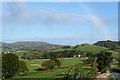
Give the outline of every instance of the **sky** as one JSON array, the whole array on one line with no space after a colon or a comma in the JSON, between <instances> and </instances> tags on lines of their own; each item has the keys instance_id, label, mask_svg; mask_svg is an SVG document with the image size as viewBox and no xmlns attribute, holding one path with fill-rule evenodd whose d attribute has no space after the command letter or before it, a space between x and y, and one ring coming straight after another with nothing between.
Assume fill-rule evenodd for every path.
<instances>
[{"instance_id":1,"label":"sky","mask_svg":"<svg viewBox=\"0 0 120 80\"><path fill-rule=\"evenodd\" d=\"M27 41L34 41L47 42L55 44L75 45L77 44L88 43L94 43L101 40L115 40L115 42L118 38L118 3L116 2L3 2L2 7L2 41L4 42L8 42Z\"/></svg>"}]
</instances>

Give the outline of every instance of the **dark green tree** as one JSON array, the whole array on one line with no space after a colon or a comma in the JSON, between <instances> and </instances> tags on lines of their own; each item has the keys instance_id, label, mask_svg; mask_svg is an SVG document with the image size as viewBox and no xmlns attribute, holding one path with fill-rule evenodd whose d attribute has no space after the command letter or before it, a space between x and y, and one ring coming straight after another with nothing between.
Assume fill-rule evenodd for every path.
<instances>
[{"instance_id":1,"label":"dark green tree","mask_svg":"<svg viewBox=\"0 0 120 80\"><path fill-rule=\"evenodd\" d=\"M61 62L56 58L52 60L55 62L55 66L61 67L59 66L61 66Z\"/></svg>"},{"instance_id":2,"label":"dark green tree","mask_svg":"<svg viewBox=\"0 0 120 80\"><path fill-rule=\"evenodd\" d=\"M96 59L96 54L92 52L91 52L87 53L88 60L87 58L86 63L87 64L88 64L93 67L94 65L95 67Z\"/></svg>"},{"instance_id":3,"label":"dark green tree","mask_svg":"<svg viewBox=\"0 0 120 80\"><path fill-rule=\"evenodd\" d=\"M10 53L6 54L3 54L2 57L2 76L3 78L7 78L12 77L21 73L22 71L22 73L26 71L28 71L27 66L25 63L25 62L19 60L19 57L17 55Z\"/></svg>"},{"instance_id":4,"label":"dark green tree","mask_svg":"<svg viewBox=\"0 0 120 80\"><path fill-rule=\"evenodd\" d=\"M96 61L98 65L97 67L100 72L102 73L106 72L108 67L110 67L110 63L112 62L113 57L111 55L113 54L110 52L103 51L99 53L98 53L97 57L97 61Z\"/></svg>"},{"instance_id":5,"label":"dark green tree","mask_svg":"<svg viewBox=\"0 0 120 80\"><path fill-rule=\"evenodd\" d=\"M48 60L44 62L43 62L41 66L46 68L47 69L52 69L56 66L60 67L61 63L57 58L53 58L49 60Z\"/></svg>"},{"instance_id":6,"label":"dark green tree","mask_svg":"<svg viewBox=\"0 0 120 80\"><path fill-rule=\"evenodd\" d=\"M19 72L24 73L28 72L28 70L27 66L25 62L21 60L20 62L19 60Z\"/></svg>"},{"instance_id":7,"label":"dark green tree","mask_svg":"<svg viewBox=\"0 0 120 80\"><path fill-rule=\"evenodd\" d=\"M4 74L1 76L5 78L12 77L17 74L18 74L19 70L19 57L17 55L10 53L6 54L3 54L2 57L2 73Z\"/></svg>"},{"instance_id":8,"label":"dark green tree","mask_svg":"<svg viewBox=\"0 0 120 80\"><path fill-rule=\"evenodd\" d=\"M80 45L76 45L74 48L74 49L78 47Z\"/></svg>"},{"instance_id":9,"label":"dark green tree","mask_svg":"<svg viewBox=\"0 0 120 80\"><path fill-rule=\"evenodd\" d=\"M56 63L52 60L48 60L44 62L43 62L41 66L46 68L47 69L51 70L52 69L54 68L55 64Z\"/></svg>"},{"instance_id":10,"label":"dark green tree","mask_svg":"<svg viewBox=\"0 0 120 80\"><path fill-rule=\"evenodd\" d=\"M120 55L119 53L117 58L118 64L119 69L120 67Z\"/></svg>"}]
</instances>

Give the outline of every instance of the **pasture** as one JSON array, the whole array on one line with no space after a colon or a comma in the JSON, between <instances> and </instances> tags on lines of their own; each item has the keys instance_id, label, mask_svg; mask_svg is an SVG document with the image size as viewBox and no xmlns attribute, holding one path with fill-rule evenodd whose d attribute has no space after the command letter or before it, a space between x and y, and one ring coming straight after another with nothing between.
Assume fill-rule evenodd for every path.
<instances>
[{"instance_id":1,"label":"pasture","mask_svg":"<svg viewBox=\"0 0 120 80\"><path fill-rule=\"evenodd\" d=\"M94 45L90 44L83 44L76 47L77 48L72 47L64 49L58 49L53 51L58 51L71 50L79 50L83 52L98 52L108 50L108 48Z\"/></svg>"},{"instance_id":2,"label":"pasture","mask_svg":"<svg viewBox=\"0 0 120 80\"><path fill-rule=\"evenodd\" d=\"M41 64L45 61L49 59L43 59L29 60L31 61L27 60L24 60L27 64L29 71L29 75L25 76L17 76L13 78L56 78L64 75L64 74L68 69L70 66L80 63L82 63L82 60L86 58L61 58L59 60L63 63L61 65L58 69L57 67L52 70L43 70L43 71L39 69L42 69Z\"/></svg>"}]
</instances>

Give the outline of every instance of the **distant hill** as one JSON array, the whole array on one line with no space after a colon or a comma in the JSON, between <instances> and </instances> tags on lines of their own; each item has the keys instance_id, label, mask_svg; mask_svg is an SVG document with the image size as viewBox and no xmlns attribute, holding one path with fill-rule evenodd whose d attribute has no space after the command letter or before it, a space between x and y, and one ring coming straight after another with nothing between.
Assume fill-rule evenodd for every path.
<instances>
[{"instance_id":1,"label":"distant hill","mask_svg":"<svg viewBox=\"0 0 120 80\"><path fill-rule=\"evenodd\" d=\"M12 44L23 45L52 45L50 43L44 42L34 42L30 41L32 42L28 41L24 41L20 42L16 42Z\"/></svg>"},{"instance_id":2,"label":"distant hill","mask_svg":"<svg viewBox=\"0 0 120 80\"><path fill-rule=\"evenodd\" d=\"M6 43L2 42L2 48L9 51L14 50L27 49L32 49L33 50L34 49L39 50L43 50L54 49L62 47L63 45L52 44L45 42L34 42L30 41L32 42L28 41L22 41L22 42L8 43Z\"/></svg>"},{"instance_id":3,"label":"distant hill","mask_svg":"<svg viewBox=\"0 0 120 80\"><path fill-rule=\"evenodd\" d=\"M82 45L71 46L73 47L59 49L53 51L57 51L70 50L79 50L83 52L95 52L104 51L108 49L108 48L94 45L90 44L80 44Z\"/></svg>"},{"instance_id":4,"label":"distant hill","mask_svg":"<svg viewBox=\"0 0 120 80\"><path fill-rule=\"evenodd\" d=\"M53 44L45 42L41 42L31 41L24 41L12 43L7 43L1 42L0 43L2 43L2 46L3 50L11 51L12 50L48 50L52 49L63 50L78 50L90 52L90 51L95 52L96 52L108 49L116 51L118 51L118 50L120 47L120 46L117 45L120 43L120 42L112 41L108 41L110 40L106 41L99 41L93 44L84 44L73 46L61 45Z\"/></svg>"},{"instance_id":5,"label":"distant hill","mask_svg":"<svg viewBox=\"0 0 120 80\"><path fill-rule=\"evenodd\" d=\"M95 52L107 50L109 48L98 46L90 44L83 44L78 46L77 45L76 49L87 52Z\"/></svg>"},{"instance_id":6,"label":"distant hill","mask_svg":"<svg viewBox=\"0 0 120 80\"><path fill-rule=\"evenodd\" d=\"M60 49L57 49L53 51L56 52L62 52L63 50L63 52L67 50L68 51L73 51L71 50L75 51L73 50L79 50L83 52L93 52L97 53L101 51L105 51L112 52L112 56L115 58L118 58L118 52L113 50L111 50L108 48L103 46L99 46L92 44L83 44L74 46L71 47L67 46Z\"/></svg>"},{"instance_id":7,"label":"distant hill","mask_svg":"<svg viewBox=\"0 0 120 80\"><path fill-rule=\"evenodd\" d=\"M120 49L120 41L116 42L118 41L112 41L109 40L105 41L99 41L94 44L94 45L106 47L112 50L117 51Z\"/></svg>"}]
</instances>

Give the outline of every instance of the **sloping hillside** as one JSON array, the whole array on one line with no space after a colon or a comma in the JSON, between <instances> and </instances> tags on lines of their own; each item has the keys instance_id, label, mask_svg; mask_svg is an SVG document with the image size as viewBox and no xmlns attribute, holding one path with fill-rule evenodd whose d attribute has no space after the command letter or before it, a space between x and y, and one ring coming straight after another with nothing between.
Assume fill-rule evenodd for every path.
<instances>
[{"instance_id":1,"label":"sloping hillside","mask_svg":"<svg viewBox=\"0 0 120 80\"><path fill-rule=\"evenodd\" d=\"M34 49L39 50L44 49L45 50L50 49L54 49L62 47L62 45L51 44L46 42L33 42L25 41L27 42L22 42L8 43L2 43L2 48L8 51L13 50L27 49L25 50L29 49L33 50Z\"/></svg>"},{"instance_id":2,"label":"sloping hillside","mask_svg":"<svg viewBox=\"0 0 120 80\"><path fill-rule=\"evenodd\" d=\"M106 41L99 41L94 44L94 45L106 47L110 49L115 51L119 51L120 47L120 41L112 41L108 40Z\"/></svg>"},{"instance_id":3,"label":"sloping hillside","mask_svg":"<svg viewBox=\"0 0 120 80\"><path fill-rule=\"evenodd\" d=\"M82 45L78 45L73 47L65 48L55 50L53 51L58 51L71 50L79 50L85 52L97 52L107 50L108 48L94 45L90 44L80 44Z\"/></svg>"},{"instance_id":4,"label":"sloping hillside","mask_svg":"<svg viewBox=\"0 0 120 80\"><path fill-rule=\"evenodd\" d=\"M79 45L79 46L75 48L78 50L79 50L87 52L92 52L90 51L94 52L103 51L108 49L109 48L98 46L90 44L81 44L83 45Z\"/></svg>"},{"instance_id":5,"label":"sloping hillside","mask_svg":"<svg viewBox=\"0 0 120 80\"><path fill-rule=\"evenodd\" d=\"M54 50L54 52L59 52L63 51L64 53L65 49L67 51L71 51L78 50L79 52L79 50L83 52L93 52L97 53L101 51L104 51L111 52L113 57L116 58L118 58L118 52L111 50L108 48L100 46L98 46L90 44L80 44L82 45L78 45L67 48L65 48Z\"/></svg>"}]
</instances>

